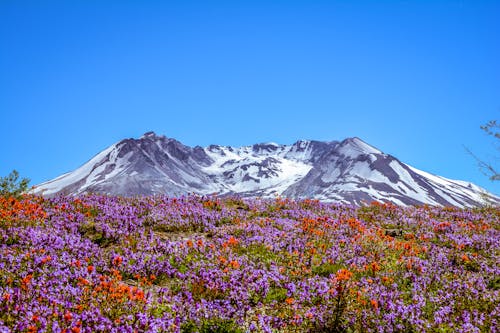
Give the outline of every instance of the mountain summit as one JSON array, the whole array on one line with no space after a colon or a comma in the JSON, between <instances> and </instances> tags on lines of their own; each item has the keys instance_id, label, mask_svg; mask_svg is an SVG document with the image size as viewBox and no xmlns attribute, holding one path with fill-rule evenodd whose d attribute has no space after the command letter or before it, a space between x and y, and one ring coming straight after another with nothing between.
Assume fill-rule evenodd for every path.
<instances>
[{"instance_id":1,"label":"mountain summit","mask_svg":"<svg viewBox=\"0 0 500 333\"><path fill-rule=\"evenodd\" d=\"M240 147L212 145L205 147L189 147L174 139L148 132L138 139L125 139L105 149L79 168L37 186L34 193L50 196L61 194L77 195L89 192L128 196L162 194L177 196L189 193L226 195L235 194L247 197L274 197L278 195L297 199L312 198L324 201L348 203L357 205L375 200L404 205L476 206L485 202L485 196L496 202L500 202L500 198L487 193L484 189L468 182L452 180L430 174L412 167L368 144L357 137L328 142L300 140L290 145L263 143Z\"/></svg>"}]
</instances>

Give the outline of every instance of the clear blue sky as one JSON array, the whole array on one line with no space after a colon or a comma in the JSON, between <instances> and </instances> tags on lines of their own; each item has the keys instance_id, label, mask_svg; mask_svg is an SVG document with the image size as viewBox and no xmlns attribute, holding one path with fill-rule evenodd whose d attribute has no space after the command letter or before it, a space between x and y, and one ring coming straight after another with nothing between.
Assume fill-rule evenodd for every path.
<instances>
[{"instance_id":1,"label":"clear blue sky","mask_svg":"<svg viewBox=\"0 0 500 333\"><path fill-rule=\"evenodd\" d=\"M299 139L335 140L356 136L415 167L450 178L469 180L500 195L500 182L492 183L478 170L476 162L465 152L464 144L481 157L500 166L496 141L478 128L491 119L500 119L500 1L149 1L42 1L2 0L0 4L0 108L2 129L0 133L0 176L16 169L35 184L77 168L101 150L123 138L140 136L150 130L175 138L188 145L224 144L236 146L268 141L291 143Z\"/></svg>"}]
</instances>

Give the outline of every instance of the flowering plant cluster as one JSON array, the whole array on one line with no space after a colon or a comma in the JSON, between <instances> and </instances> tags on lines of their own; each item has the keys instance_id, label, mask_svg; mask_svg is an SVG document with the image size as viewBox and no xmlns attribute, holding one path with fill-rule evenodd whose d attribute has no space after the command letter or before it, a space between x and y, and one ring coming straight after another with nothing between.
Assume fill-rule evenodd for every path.
<instances>
[{"instance_id":1,"label":"flowering plant cluster","mask_svg":"<svg viewBox=\"0 0 500 333\"><path fill-rule=\"evenodd\" d=\"M497 332L500 326L500 208L467 209L426 207L404 208L378 203L359 208L310 200L295 201L279 198L271 200L191 196L172 198L162 196L131 198L88 195L77 198L61 196L49 199L33 196L18 198L0 197L0 332L389 332Z\"/></svg>"}]
</instances>

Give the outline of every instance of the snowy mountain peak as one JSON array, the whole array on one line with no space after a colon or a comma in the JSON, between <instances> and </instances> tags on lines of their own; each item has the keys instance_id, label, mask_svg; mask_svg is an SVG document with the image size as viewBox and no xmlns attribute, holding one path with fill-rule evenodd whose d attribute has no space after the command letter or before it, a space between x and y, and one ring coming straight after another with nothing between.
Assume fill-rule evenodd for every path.
<instances>
[{"instance_id":1,"label":"snowy mountain peak","mask_svg":"<svg viewBox=\"0 0 500 333\"><path fill-rule=\"evenodd\" d=\"M150 131L145 133L139 138L142 139L149 139L156 140L161 138L165 138L165 136L158 136L154 131Z\"/></svg>"},{"instance_id":2,"label":"snowy mountain peak","mask_svg":"<svg viewBox=\"0 0 500 333\"><path fill-rule=\"evenodd\" d=\"M91 192L130 196L134 195L165 194L176 196L190 193L271 197L278 195L294 198L311 198L359 205L373 200L392 202L401 205L427 204L434 205L473 206L484 203L486 194L494 202L500 203L500 198L491 195L479 187L468 182L452 180L430 174L407 165L356 137L338 141L325 142L310 140L300 140L288 146L270 142L238 147L216 145L189 147L174 139L148 132L137 139L125 139L105 149L79 168L36 187L35 192L45 195L68 194L76 195Z\"/></svg>"},{"instance_id":3,"label":"snowy mountain peak","mask_svg":"<svg viewBox=\"0 0 500 333\"><path fill-rule=\"evenodd\" d=\"M311 141L309 140L300 140L296 141L293 145L299 149L304 149L309 145Z\"/></svg>"},{"instance_id":4,"label":"snowy mountain peak","mask_svg":"<svg viewBox=\"0 0 500 333\"><path fill-rule=\"evenodd\" d=\"M261 143L259 144L254 144L252 147L253 151L258 153L263 151L266 152L270 153L275 151L279 149L280 147L280 145L273 143Z\"/></svg>"},{"instance_id":5,"label":"snowy mountain peak","mask_svg":"<svg viewBox=\"0 0 500 333\"><path fill-rule=\"evenodd\" d=\"M356 136L352 138L348 138L339 143L339 152L343 153L347 156L353 157L358 156L364 154L383 154L381 151L370 145L365 142Z\"/></svg>"}]
</instances>

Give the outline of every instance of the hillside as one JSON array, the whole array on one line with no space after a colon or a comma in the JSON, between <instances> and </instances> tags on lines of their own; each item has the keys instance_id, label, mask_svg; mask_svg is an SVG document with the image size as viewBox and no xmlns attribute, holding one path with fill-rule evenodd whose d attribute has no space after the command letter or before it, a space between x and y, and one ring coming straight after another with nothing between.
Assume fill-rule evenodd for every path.
<instances>
[{"instance_id":1,"label":"hillside","mask_svg":"<svg viewBox=\"0 0 500 333\"><path fill-rule=\"evenodd\" d=\"M22 200L0 197L0 332L362 332L493 332L499 327L500 281L500 212L498 208L466 209L423 206L406 208L378 203L359 208L309 200L220 198L194 195L177 198L162 196L131 198L96 195L76 197L59 196L54 198L26 197Z\"/></svg>"}]
</instances>

